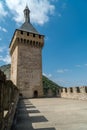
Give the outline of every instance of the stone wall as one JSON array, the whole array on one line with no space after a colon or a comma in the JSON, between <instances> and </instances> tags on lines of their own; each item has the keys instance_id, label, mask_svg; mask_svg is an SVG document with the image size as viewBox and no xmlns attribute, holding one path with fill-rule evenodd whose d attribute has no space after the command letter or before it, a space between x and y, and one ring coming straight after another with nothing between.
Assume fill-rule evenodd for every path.
<instances>
[{"instance_id":1,"label":"stone wall","mask_svg":"<svg viewBox=\"0 0 87 130\"><path fill-rule=\"evenodd\" d=\"M50 87L49 90L48 88L44 94L44 97L57 97L61 98L61 93L60 88L56 88L56 90L54 92Z\"/></svg>"},{"instance_id":2,"label":"stone wall","mask_svg":"<svg viewBox=\"0 0 87 130\"><path fill-rule=\"evenodd\" d=\"M15 112L18 99L19 95L18 97L19 93L17 87L11 82L13 81L7 80L6 81L6 77L2 71L0 69L0 130L10 130L13 120L13 119Z\"/></svg>"},{"instance_id":3,"label":"stone wall","mask_svg":"<svg viewBox=\"0 0 87 130\"><path fill-rule=\"evenodd\" d=\"M76 99L86 100L87 98L87 86L84 86L80 87L75 87L65 88L61 88L61 97L65 98Z\"/></svg>"},{"instance_id":4,"label":"stone wall","mask_svg":"<svg viewBox=\"0 0 87 130\"><path fill-rule=\"evenodd\" d=\"M16 30L13 37L10 45L11 63L11 79L16 86L17 86L20 91L20 92L24 98L41 97L43 97L43 93L42 78L42 48L44 44L44 37L43 35L35 34L23 31L17 30Z\"/></svg>"}]
</instances>

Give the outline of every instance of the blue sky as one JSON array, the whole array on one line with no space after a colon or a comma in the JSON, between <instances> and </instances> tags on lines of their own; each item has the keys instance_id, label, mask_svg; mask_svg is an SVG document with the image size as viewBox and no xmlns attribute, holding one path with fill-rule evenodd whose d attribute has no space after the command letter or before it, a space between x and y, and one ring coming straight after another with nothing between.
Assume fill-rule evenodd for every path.
<instances>
[{"instance_id":1,"label":"blue sky","mask_svg":"<svg viewBox=\"0 0 87 130\"><path fill-rule=\"evenodd\" d=\"M0 52L0 66L6 64L10 63L9 50L8 48L13 34L15 29L20 27L23 22L23 10L27 2L31 11L31 21L34 26L40 33L45 35L45 44L43 50L43 61L42 59L43 65L43 74L45 75L60 85L63 86L69 87L74 86L80 86L87 85L87 0L15 0L15 4L13 0L0 0Z\"/></svg>"}]
</instances>

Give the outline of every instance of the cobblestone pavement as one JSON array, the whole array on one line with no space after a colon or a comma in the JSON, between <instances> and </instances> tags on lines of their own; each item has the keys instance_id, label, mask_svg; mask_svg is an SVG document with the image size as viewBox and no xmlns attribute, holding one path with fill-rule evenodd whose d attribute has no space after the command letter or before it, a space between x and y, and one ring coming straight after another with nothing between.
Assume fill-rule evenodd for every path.
<instances>
[{"instance_id":1,"label":"cobblestone pavement","mask_svg":"<svg viewBox=\"0 0 87 130\"><path fill-rule=\"evenodd\" d=\"M15 130L87 130L87 101L75 100L64 99L56 98L44 98L40 99L25 99L20 101L18 107L17 114L16 118L17 117L16 123Z\"/></svg>"}]
</instances>

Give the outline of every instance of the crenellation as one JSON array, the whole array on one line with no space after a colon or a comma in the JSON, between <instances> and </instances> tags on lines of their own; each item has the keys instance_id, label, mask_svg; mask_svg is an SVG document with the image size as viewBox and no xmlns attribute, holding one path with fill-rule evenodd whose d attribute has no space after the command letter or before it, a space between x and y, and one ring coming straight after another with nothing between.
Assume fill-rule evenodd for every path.
<instances>
[{"instance_id":1,"label":"crenellation","mask_svg":"<svg viewBox=\"0 0 87 130\"><path fill-rule=\"evenodd\" d=\"M20 37L24 39L26 38L27 39L32 39L34 41L36 39L39 41L44 43L44 35L41 35L28 32L20 31L21 30L16 30L15 36L16 34L16 36L12 38L15 39L13 38L17 39L15 38ZM22 34L20 33L22 32Z\"/></svg>"},{"instance_id":2,"label":"crenellation","mask_svg":"<svg viewBox=\"0 0 87 130\"><path fill-rule=\"evenodd\" d=\"M37 42L37 38L36 40L32 40L28 39L29 40L21 38L17 37L16 42L15 40L16 44L28 44L29 46L36 47L41 47L42 48L43 47L43 43L38 41ZM14 51L15 47L16 46L11 47L13 48L12 51ZM12 53L12 52L11 51L11 53Z\"/></svg>"},{"instance_id":3,"label":"crenellation","mask_svg":"<svg viewBox=\"0 0 87 130\"><path fill-rule=\"evenodd\" d=\"M87 87L85 85L85 91L87 94Z\"/></svg>"},{"instance_id":4,"label":"crenellation","mask_svg":"<svg viewBox=\"0 0 87 130\"><path fill-rule=\"evenodd\" d=\"M80 86L80 92L82 93L86 93L85 88L83 85L81 88Z\"/></svg>"},{"instance_id":5,"label":"crenellation","mask_svg":"<svg viewBox=\"0 0 87 130\"><path fill-rule=\"evenodd\" d=\"M63 88L63 92L67 93L67 88Z\"/></svg>"},{"instance_id":6,"label":"crenellation","mask_svg":"<svg viewBox=\"0 0 87 130\"><path fill-rule=\"evenodd\" d=\"M73 93L73 88L71 86L69 89L70 94L71 93Z\"/></svg>"},{"instance_id":7,"label":"crenellation","mask_svg":"<svg viewBox=\"0 0 87 130\"><path fill-rule=\"evenodd\" d=\"M61 93L61 97L64 98L77 99L86 100L87 98L87 87L86 86L82 86L80 87L73 87L67 88L63 88L63 91Z\"/></svg>"}]
</instances>

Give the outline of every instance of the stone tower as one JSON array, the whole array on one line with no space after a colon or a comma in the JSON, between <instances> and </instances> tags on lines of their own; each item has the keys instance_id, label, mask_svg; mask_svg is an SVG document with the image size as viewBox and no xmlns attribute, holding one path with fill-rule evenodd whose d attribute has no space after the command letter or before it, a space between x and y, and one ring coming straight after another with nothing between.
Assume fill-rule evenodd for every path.
<instances>
[{"instance_id":1,"label":"stone tower","mask_svg":"<svg viewBox=\"0 0 87 130\"><path fill-rule=\"evenodd\" d=\"M25 21L23 25L18 29L16 29L12 38L10 45L11 64L11 79L15 85L19 88L20 92L23 96L23 97L27 98L36 97L42 97L43 95L42 78L42 48L44 44L44 35L39 34L35 28L34 28L30 22L30 11L27 5L25 9L24 8L24 13Z\"/></svg>"}]
</instances>

